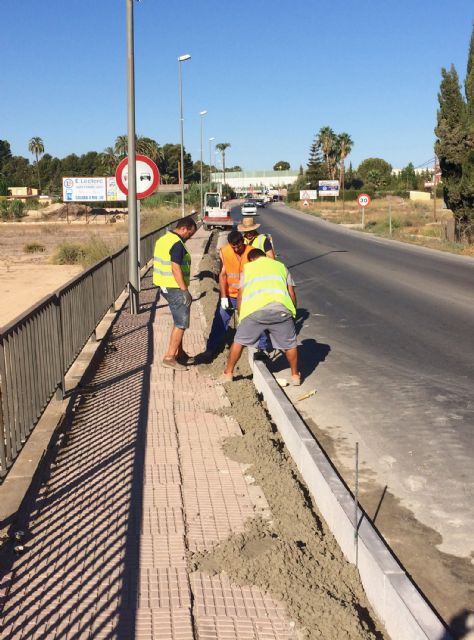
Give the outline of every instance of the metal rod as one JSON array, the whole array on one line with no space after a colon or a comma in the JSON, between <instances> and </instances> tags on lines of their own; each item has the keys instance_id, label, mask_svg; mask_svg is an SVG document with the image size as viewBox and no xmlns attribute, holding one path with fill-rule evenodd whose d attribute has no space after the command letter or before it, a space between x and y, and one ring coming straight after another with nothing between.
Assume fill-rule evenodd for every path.
<instances>
[{"instance_id":1,"label":"metal rod","mask_svg":"<svg viewBox=\"0 0 474 640\"><path fill-rule=\"evenodd\" d=\"M136 149L135 126L135 88L134 65L134 34L133 11L133 0L126 0L127 6L127 60L128 82L128 222L129 244L129 293L130 313L134 315L138 314L139 306L139 276L138 253L137 222L136 177Z\"/></svg>"},{"instance_id":2,"label":"metal rod","mask_svg":"<svg viewBox=\"0 0 474 640\"><path fill-rule=\"evenodd\" d=\"M355 555L355 564L358 568L358 502L359 480L359 444L357 441L355 447L355 482L354 505L354 533Z\"/></svg>"},{"instance_id":3,"label":"metal rod","mask_svg":"<svg viewBox=\"0 0 474 640\"><path fill-rule=\"evenodd\" d=\"M180 146L181 160L181 174L180 178L181 186L181 214L183 218L185 214L184 205L184 129L183 108L182 85L182 78L181 61L178 61L179 67L179 81L180 103L180 140L181 142Z\"/></svg>"}]
</instances>

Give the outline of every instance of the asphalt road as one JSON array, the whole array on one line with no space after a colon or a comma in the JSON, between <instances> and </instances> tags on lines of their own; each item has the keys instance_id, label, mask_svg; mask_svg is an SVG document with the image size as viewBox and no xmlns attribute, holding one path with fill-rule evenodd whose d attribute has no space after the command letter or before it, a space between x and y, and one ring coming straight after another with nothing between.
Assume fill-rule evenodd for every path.
<instances>
[{"instance_id":1,"label":"asphalt road","mask_svg":"<svg viewBox=\"0 0 474 640\"><path fill-rule=\"evenodd\" d=\"M474 260L375 237L335 225L277 204L261 210L258 218L263 230L272 234L278 257L289 267L296 282L299 309L298 320L302 372L305 378L302 389L290 392L294 396L316 388L316 394L297 406L304 417L312 419L331 436L339 459L349 468L353 468L355 442L359 442L363 473L391 491L414 515L417 520L440 534L438 549L461 558L474 557L474 282ZM240 210L234 206L232 215L240 219Z\"/></svg>"}]
</instances>

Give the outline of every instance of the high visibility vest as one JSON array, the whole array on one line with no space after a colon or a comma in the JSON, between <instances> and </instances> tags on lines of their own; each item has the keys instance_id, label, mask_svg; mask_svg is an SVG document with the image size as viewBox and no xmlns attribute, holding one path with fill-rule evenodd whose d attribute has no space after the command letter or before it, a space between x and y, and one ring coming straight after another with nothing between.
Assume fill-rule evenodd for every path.
<instances>
[{"instance_id":1,"label":"high visibility vest","mask_svg":"<svg viewBox=\"0 0 474 640\"><path fill-rule=\"evenodd\" d=\"M267 236L264 234L259 234L253 239L251 243L250 243L253 248L257 248L263 251L265 251L264 247Z\"/></svg>"},{"instance_id":2,"label":"high visibility vest","mask_svg":"<svg viewBox=\"0 0 474 640\"><path fill-rule=\"evenodd\" d=\"M248 262L244 268L244 288L239 316L240 320L273 302L278 302L284 305L291 313L295 317L297 312L288 292L287 281L288 272L284 264L279 261L266 257L261 257L252 262Z\"/></svg>"},{"instance_id":3,"label":"high visibility vest","mask_svg":"<svg viewBox=\"0 0 474 640\"><path fill-rule=\"evenodd\" d=\"M172 232L168 232L156 241L154 251L153 274L153 284L161 287L178 288L179 286L172 272L170 253L172 247L178 241L182 242L185 252L181 268L186 286L188 286L190 281L190 277L191 257L184 243L178 235Z\"/></svg>"},{"instance_id":4,"label":"high visibility vest","mask_svg":"<svg viewBox=\"0 0 474 640\"><path fill-rule=\"evenodd\" d=\"M222 247L221 251L227 278L227 296L229 297L236 298L240 287L240 278L244 266L248 261L248 253L253 249L250 245L245 247L243 254L239 256L235 253L230 244L227 244Z\"/></svg>"}]
</instances>

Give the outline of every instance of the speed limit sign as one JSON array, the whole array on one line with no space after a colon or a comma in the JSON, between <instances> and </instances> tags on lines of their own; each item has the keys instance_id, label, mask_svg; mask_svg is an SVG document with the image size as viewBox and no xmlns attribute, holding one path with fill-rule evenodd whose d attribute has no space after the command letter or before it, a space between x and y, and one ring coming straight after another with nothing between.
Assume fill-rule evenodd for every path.
<instances>
[{"instance_id":1,"label":"speed limit sign","mask_svg":"<svg viewBox=\"0 0 474 640\"><path fill-rule=\"evenodd\" d=\"M365 208L365 207L369 206L371 202L371 198L370 195L366 194L360 194L357 198L358 205Z\"/></svg>"}]
</instances>

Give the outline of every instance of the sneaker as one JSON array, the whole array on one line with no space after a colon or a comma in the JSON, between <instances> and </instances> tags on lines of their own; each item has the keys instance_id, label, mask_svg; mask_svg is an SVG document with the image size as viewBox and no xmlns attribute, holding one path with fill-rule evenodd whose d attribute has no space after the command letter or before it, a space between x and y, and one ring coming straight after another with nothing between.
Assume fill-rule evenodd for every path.
<instances>
[{"instance_id":1,"label":"sneaker","mask_svg":"<svg viewBox=\"0 0 474 640\"><path fill-rule=\"evenodd\" d=\"M162 362L162 366L165 367L173 369L177 371L187 371L188 369L187 365L182 364L175 359L173 358L163 358Z\"/></svg>"},{"instance_id":2,"label":"sneaker","mask_svg":"<svg viewBox=\"0 0 474 640\"><path fill-rule=\"evenodd\" d=\"M291 375L291 385L296 386L300 386L301 384L301 374Z\"/></svg>"}]
</instances>

